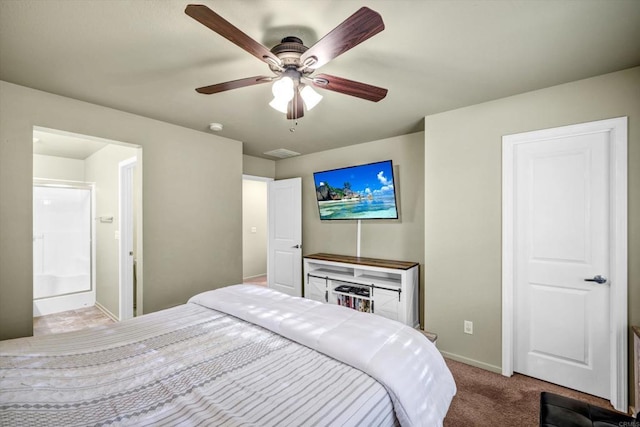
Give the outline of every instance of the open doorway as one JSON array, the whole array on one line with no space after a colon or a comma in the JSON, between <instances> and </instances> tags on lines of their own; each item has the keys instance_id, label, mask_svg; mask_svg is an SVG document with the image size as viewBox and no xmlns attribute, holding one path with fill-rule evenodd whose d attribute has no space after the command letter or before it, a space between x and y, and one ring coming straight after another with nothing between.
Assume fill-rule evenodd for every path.
<instances>
[{"instance_id":1,"label":"open doorway","mask_svg":"<svg viewBox=\"0 0 640 427\"><path fill-rule=\"evenodd\" d=\"M78 221L72 221L68 215L71 204L65 207L44 195L37 202L34 198L34 316L51 316L50 321L42 322L34 321L34 329L36 333L48 328L54 332L63 332L55 323L54 317L67 325L63 331L88 326L101 315L108 321L122 320L127 313L120 302L123 296L121 291L123 264L120 257L122 227L133 230L129 233L135 243L130 250L134 255L138 265L141 264L142 229L141 200L142 188L141 159L142 151L139 146L51 129L34 127L33 134L33 168L34 184L56 189L90 188L90 208L82 207L90 212L86 219L89 230L73 231L67 226ZM60 277L59 282L73 275L74 268L90 277L86 284L61 293L52 288L45 297L36 287L43 281L35 280L39 277ZM124 219L121 211L122 199L120 188L120 162L133 159L135 168L131 169L131 214ZM125 299L131 303L128 313L142 312L142 285L141 268L132 269L131 288ZM55 203L62 208L52 216L61 224L57 229L41 229L44 223L36 224L38 203L52 212ZM91 248L77 256L55 243L75 242L70 236L77 238L77 248ZM89 261L80 267L78 262L81 258ZM78 320L69 322L70 317ZM132 290L137 283L137 291Z\"/></svg>"},{"instance_id":2,"label":"open doorway","mask_svg":"<svg viewBox=\"0 0 640 427\"><path fill-rule=\"evenodd\" d=\"M267 217L268 207L267 201L268 189L267 183L274 180L269 178L247 175L243 175L243 274L243 282L267 286L267 273L268 221Z\"/></svg>"}]
</instances>

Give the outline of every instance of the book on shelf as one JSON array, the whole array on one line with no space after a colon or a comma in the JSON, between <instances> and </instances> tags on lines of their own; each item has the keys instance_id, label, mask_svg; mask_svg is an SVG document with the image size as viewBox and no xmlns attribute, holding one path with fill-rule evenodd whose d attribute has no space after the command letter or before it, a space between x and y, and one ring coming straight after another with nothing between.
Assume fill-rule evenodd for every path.
<instances>
[{"instance_id":1,"label":"book on shelf","mask_svg":"<svg viewBox=\"0 0 640 427\"><path fill-rule=\"evenodd\" d=\"M370 300L366 299L359 298L346 295L337 295L337 303L342 306L364 312L370 312L371 302Z\"/></svg>"}]
</instances>

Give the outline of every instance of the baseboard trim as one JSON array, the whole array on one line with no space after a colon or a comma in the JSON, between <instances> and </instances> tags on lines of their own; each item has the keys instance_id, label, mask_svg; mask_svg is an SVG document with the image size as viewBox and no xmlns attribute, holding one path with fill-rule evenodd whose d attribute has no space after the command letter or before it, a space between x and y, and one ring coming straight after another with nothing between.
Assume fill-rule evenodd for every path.
<instances>
[{"instance_id":1,"label":"baseboard trim","mask_svg":"<svg viewBox=\"0 0 640 427\"><path fill-rule=\"evenodd\" d=\"M243 278L243 282L244 281L252 279L259 277L266 276L267 274L266 272L264 273L252 276L246 277Z\"/></svg>"},{"instance_id":2,"label":"baseboard trim","mask_svg":"<svg viewBox=\"0 0 640 427\"><path fill-rule=\"evenodd\" d=\"M459 362L490 371L495 373L502 374L502 369L501 367L482 362L462 356L447 352L443 351L440 351L443 357Z\"/></svg>"},{"instance_id":3,"label":"baseboard trim","mask_svg":"<svg viewBox=\"0 0 640 427\"><path fill-rule=\"evenodd\" d=\"M101 311L108 317L114 321L117 322L119 322L119 320L117 316L116 316L112 313L106 308L98 302L96 300L95 305L95 307L99 309Z\"/></svg>"}]
</instances>

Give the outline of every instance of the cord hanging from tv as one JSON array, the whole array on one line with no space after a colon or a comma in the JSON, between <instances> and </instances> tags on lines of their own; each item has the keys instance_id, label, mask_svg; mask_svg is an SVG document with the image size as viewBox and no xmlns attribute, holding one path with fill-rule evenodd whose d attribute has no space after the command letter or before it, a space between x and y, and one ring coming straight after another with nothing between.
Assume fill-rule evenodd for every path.
<instances>
[{"instance_id":1,"label":"cord hanging from tv","mask_svg":"<svg viewBox=\"0 0 640 427\"><path fill-rule=\"evenodd\" d=\"M360 220L383 219L398 219L398 213L392 161L388 160L379 162L313 173L320 218L322 220Z\"/></svg>"}]
</instances>

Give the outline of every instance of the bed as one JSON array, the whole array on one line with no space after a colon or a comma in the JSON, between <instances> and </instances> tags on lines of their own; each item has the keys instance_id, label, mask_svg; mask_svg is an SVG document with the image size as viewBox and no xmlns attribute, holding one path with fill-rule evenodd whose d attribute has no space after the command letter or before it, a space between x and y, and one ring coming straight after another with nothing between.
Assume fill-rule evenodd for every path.
<instances>
[{"instance_id":1,"label":"bed","mask_svg":"<svg viewBox=\"0 0 640 427\"><path fill-rule=\"evenodd\" d=\"M258 426L369 425L441 426L456 388L452 376L434 345L418 332L400 323L342 307L289 296L260 286L236 285L196 295L186 304L109 326L35 338L22 338L0 342L0 426L151 425L254 425Z\"/></svg>"}]
</instances>

